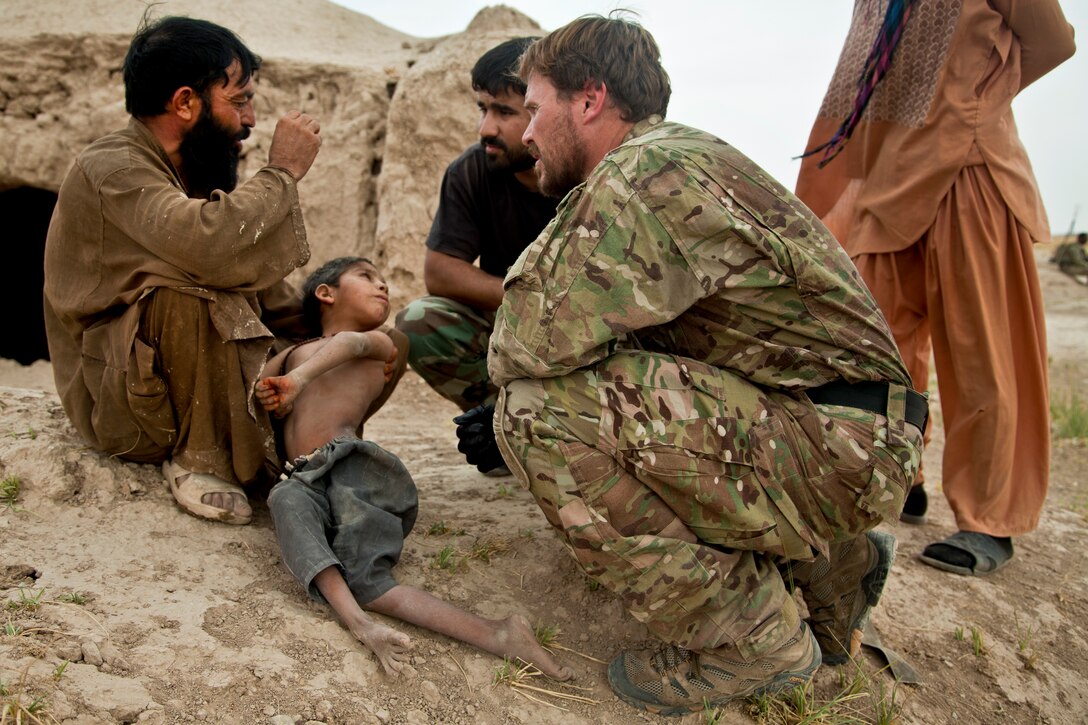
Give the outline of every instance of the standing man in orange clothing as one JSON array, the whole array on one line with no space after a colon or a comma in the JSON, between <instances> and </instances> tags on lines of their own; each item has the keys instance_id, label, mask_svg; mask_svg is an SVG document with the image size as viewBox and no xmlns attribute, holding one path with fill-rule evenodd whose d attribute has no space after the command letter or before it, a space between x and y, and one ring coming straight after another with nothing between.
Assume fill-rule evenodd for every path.
<instances>
[{"instance_id":1,"label":"standing man in orange clothing","mask_svg":"<svg viewBox=\"0 0 1088 725\"><path fill-rule=\"evenodd\" d=\"M961 574L980 575L998 570L1014 556L1011 538L1035 529L1047 490L1049 455L1047 360L1043 309L1032 246L1051 234L1028 158L1018 136L1010 105L1017 93L1074 54L1073 32L1056 0L964 0L954 3L931 0L891 0L878 10L872 0L856 0L852 24L836 70L816 120L798 180L797 193L840 239L883 309L917 389L927 388L931 350L936 366L946 437L942 483L960 531L925 548L921 558L928 564ZM921 523L926 496L919 482L908 498L903 519Z\"/></svg>"}]
</instances>

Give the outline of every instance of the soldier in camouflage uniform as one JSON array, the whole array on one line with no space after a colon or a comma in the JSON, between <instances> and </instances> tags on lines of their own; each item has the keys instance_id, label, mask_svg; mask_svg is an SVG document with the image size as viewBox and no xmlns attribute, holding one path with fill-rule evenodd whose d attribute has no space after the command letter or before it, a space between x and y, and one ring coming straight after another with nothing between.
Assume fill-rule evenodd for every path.
<instances>
[{"instance_id":1,"label":"soldier in camouflage uniform","mask_svg":"<svg viewBox=\"0 0 1088 725\"><path fill-rule=\"evenodd\" d=\"M555 218L510 270L489 351L490 378L501 388L493 426L504 459L530 490L584 572L619 596L631 613L665 644L655 650L623 652L609 667L609 681L621 699L661 714L681 714L742 696L794 686L809 679L822 660L845 662L883 585L895 546L892 536L866 534L884 519L895 520L920 464L926 400L913 391L883 316L841 247L804 205L745 156L712 135L664 120L670 86L651 35L627 19L579 18L529 47L521 67L531 119L524 138L536 157L542 191L564 196ZM812 617L804 623L788 590L800 585Z\"/></svg>"},{"instance_id":2,"label":"soldier in camouflage uniform","mask_svg":"<svg viewBox=\"0 0 1088 725\"><path fill-rule=\"evenodd\" d=\"M1052 260L1056 263L1062 272L1074 278L1074 280L1083 284L1088 280L1088 233L1079 233L1075 242L1062 244L1056 252Z\"/></svg>"},{"instance_id":3,"label":"soldier in camouflage uniform","mask_svg":"<svg viewBox=\"0 0 1088 725\"><path fill-rule=\"evenodd\" d=\"M538 193L532 158L520 140L529 119L524 106L524 85L515 74L519 56L534 38L522 37L503 42L480 57L472 71L472 81L481 115L479 128L480 140L449 165L443 179L438 206L428 240L423 272L428 295L409 304L396 318L396 327L410 338L409 364L439 394L466 410L485 402L494 402L497 392L486 373L487 342L494 326L494 312L502 300L502 277L521 251L536 237L554 213L556 201Z\"/></svg>"}]
</instances>

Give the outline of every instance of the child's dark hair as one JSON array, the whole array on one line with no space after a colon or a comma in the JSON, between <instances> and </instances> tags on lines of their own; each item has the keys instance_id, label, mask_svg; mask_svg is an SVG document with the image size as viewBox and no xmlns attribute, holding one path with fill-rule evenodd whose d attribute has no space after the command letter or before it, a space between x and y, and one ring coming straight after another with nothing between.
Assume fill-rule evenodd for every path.
<instances>
[{"instance_id":1,"label":"child's dark hair","mask_svg":"<svg viewBox=\"0 0 1088 725\"><path fill-rule=\"evenodd\" d=\"M345 271L358 264L364 263L374 266L373 262L367 258L351 256L344 256L328 261L322 265L309 276L303 284L302 293L302 306L303 322L312 335L321 335L321 302L317 298L315 294L318 287L324 284L333 287L338 287L340 278Z\"/></svg>"}]
</instances>

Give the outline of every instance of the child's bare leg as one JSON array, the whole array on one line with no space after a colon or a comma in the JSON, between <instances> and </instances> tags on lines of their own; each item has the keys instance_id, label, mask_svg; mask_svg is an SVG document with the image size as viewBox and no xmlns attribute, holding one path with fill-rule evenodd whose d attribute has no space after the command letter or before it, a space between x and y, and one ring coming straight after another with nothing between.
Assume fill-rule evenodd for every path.
<instances>
[{"instance_id":1,"label":"child's bare leg","mask_svg":"<svg viewBox=\"0 0 1088 725\"><path fill-rule=\"evenodd\" d=\"M411 640L407 635L377 622L361 609L340 572L335 566L330 566L318 573L314 580L318 589L334 610L341 621L357 639L374 652L387 674L394 675L400 672L407 661L407 653L411 646Z\"/></svg>"},{"instance_id":2,"label":"child's bare leg","mask_svg":"<svg viewBox=\"0 0 1088 725\"><path fill-rule=\"evenodd\" d=\"M517 614L502 620L489 620L463 610L424 591L406 585L398 585L378 598L365 604L366 608L454 638L501 657L519 658L538 667L544 674L558 680L568 680L574 675L570 669L562 666L537 641L527 619Z\"/></svg>"}]
</instances>

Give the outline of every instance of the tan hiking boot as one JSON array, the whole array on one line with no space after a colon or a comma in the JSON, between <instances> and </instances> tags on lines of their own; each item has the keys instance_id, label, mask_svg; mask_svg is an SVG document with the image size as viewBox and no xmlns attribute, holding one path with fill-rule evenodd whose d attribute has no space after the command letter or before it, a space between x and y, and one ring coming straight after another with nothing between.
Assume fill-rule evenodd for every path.
<instances>
[{"instance_id":1,"label":"tan hiking boot","mask_svg":"<svg viewBox=\"0 0 1088 725\"><path fill-rule=\"evenodd\" d=\"M720 648L697 653L674 645L664 645L654 649L622 652L609 666L608 679L613 691L623 700L634 707L662 715L680 715L702 710L706 705L717 706L734 699L791 689L809 681L821 662L819 647L807 625L802 622L796 634L776 650L754 661L742 661L735 649Z\"/></svg>"},{"instance_id":2,"label":"tan hiking boot","mask_svg":"<svg viewBox=\"0 0 1088 725\"><path fill-rule=\"evenodd\" d=\"M842 664L857 655L872 607L878 603L895 556L896 537L886 533L872 531L849 541L835 543L830 548L830 559L821 556L811 562L792 563L786 577L792 576L794 583L800 587L810 615L808 621L820 646L823 662L832 665Z\"/></svg>"}]
</instances>

